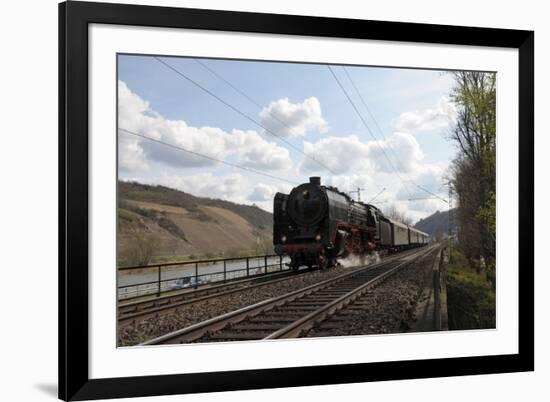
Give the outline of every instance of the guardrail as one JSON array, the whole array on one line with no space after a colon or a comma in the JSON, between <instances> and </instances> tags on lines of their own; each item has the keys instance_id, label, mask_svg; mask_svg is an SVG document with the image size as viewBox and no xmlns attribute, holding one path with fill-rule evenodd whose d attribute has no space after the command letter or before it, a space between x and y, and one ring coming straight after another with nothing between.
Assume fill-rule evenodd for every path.
<instances>
[{"instance_id":1,"label":"guardrail","mask_svg":"<svg viewBox=\"0 0 550 402\"><path fill-rule=\"evenodd\" d=\"M165 292L178 289L195 288L214 283L224 283L236 280L258 276L273 272L288 270L290 268L285 264L289 261L288 257L276 255L264 255L260 256L253 256L211 259L124 267L118 268L118 300L154 294L158 296ZM142 279L133 280L140 275Z\"/></svg>"}]
</instances>

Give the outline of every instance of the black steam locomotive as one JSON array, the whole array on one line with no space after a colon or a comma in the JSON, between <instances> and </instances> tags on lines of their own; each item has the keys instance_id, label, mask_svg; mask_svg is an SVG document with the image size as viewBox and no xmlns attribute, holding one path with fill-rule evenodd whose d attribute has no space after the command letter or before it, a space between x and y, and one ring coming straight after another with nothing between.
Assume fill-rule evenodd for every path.
<instances>
[{"instance_id":1,"label":"black steam locomotive","mask_svg":"<svg viewBox=\"0 0 550 402\"><path fill-rule=\"evenodd\" d=\"M323 268L335 265L338 259L353 254L364 256L376 251L388 252L428 244L429 235L416 229L386 217L380 210L373 205L355 201L346 194L333 187L321 185L320 177L311 177L309 182L297 186L288 194L276 193L274 200L274 229L273 240L276 254L290 256L292 268L297 269L301 266L316 266Z\"/></svg>"}]
</instances>

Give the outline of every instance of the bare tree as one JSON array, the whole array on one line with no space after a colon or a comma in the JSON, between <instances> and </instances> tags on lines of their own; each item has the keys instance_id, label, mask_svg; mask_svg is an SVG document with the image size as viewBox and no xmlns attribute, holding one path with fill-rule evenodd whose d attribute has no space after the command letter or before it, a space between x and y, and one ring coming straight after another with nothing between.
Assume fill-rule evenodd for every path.
<instances>
[{"instance_id":1,"label":"bare tree","mask_svg":"<svg viewBox=\"0 0 550 402\"><path fill-rule=\"evenodd\" d=\"M129 238L119 250L119 260L124 261L125 264L132 265L146 265L150 263L153 256L158 250L160 242L157 236L153 233L147 231L142 228L134 226L129 229Z\"/></svg>"},{"instance_id":2,"label":"bare tree","mask_svg":"<svg viewBox=\"0 0 550 402\"><path fill-rule=\"evenodd\" d=\"M384 212L385 216L410 226L411 225L413 224L413 220L411 217L400 211L393 204L386 208Z\"/></svg>"},{"instance_id":3,"label":"bare tree","mask_svg":"<svg viewBox=\"0 0 550 402\"><path fill-rule=\"evenodd\" d=\"M254 245L254 249L257 255L264 255L271 254L274 252L273 248L273 244L271 238L267 236L262 232L261 227L255 229L253 233L256 239Z\"/></svg>"}]
</instances>

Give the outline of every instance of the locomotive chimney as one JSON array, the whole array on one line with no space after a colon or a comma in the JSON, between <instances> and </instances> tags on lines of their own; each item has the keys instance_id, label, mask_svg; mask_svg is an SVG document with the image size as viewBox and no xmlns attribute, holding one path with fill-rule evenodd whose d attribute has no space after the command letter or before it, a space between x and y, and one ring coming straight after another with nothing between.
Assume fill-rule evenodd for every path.
<instances>
[{"instance_id":1,"label":"locomotive chimney","mask_svg":"<svg viewBox=\"0 0 550 402\"><path fill-rule=\"evenodd\" d=\"M310 177L309 180L310 184L319 185L321 185L321 178L317 176L313 176L315 177Z\"/></svg>"}]
</instances>

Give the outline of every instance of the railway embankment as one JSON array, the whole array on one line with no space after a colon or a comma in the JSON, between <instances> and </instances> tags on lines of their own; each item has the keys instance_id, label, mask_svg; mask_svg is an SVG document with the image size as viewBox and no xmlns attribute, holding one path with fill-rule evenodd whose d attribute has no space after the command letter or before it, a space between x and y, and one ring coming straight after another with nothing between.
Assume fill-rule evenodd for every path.
<instances>
[{"instance_id":1,"label":"railway embankment","mask_svg":"<svg viewBox=\"0 0 550 402\"><path fill-rule=\"evenodd\" d=\"M414 321L410 326L410 332L422 332L448 330L448 326L447 285L446 287L447 277L448 250L444 248L436 255L431 264L424 273L423 284L419 294L415 309L414 317Z\"/></svg>"},{"instance_id":2,"label":"railway embankment","mask_svg":"<svg viewBox=\"0 0 550 402\"><path fill-rule=\"evenodd\" d=\"M161 314L142 320L136 320L130 324L122 326L119 330L119 346L131 346L162 335L235 310L290 292L294 291L341 274L349 269L342 267L329 270L311 272L307 274L289 278L284 281L251 289L243 288L243 292L234 293L186 305L178 308L168 314Z\"/></svg>"},{"instance_id":3,"label":"railway embankment","mask_svg":"<svg viewBox=\"0 0 550 402\"><path fill-rule=\"evenodd\" d=\"M440 252L433 252L413 262L383 282L360 299L335 315L329 320L312 329L306 336L310 337L348 335L356 335L398 333L422 331L433 331L433 320L428 323L427 328L417 326L418 319L417 314L418 306L424 304L430 293L425 290L431 288L434 260Z\"/></svg>"},{"instance_id":4,"label":"railway embankment","mask_svg":"<svg viewBox=\"0 0 550 402\"><path fill-rule=\"evenodd\" d=\"M495 301L495 292L489 277L483 272L477 272L476 268L458 251L453 250L450 255L447 271L447 290L449 325L449 329L454 330L481 329L488 329L496 327Z\"/></svg>"}]
</instances>

